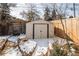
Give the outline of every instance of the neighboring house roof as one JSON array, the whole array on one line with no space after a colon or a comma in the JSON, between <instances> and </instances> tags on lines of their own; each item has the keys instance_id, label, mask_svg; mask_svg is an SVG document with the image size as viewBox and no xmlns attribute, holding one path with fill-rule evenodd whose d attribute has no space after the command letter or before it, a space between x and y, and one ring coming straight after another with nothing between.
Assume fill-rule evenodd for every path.
<instances>
[{"instance_id":1,"label":"neighboring house roof","mask_svg":"<svg viewBox=\"0 0 79 59\"><path fill-rule=\"evenodd\" d=\"M25 21L25 20L14 17L12 17L12 22L15 23L27 23L27 21Z\"/></svg>"},{"instance_id":2,"label":"neighboring house roof","mask_svg":"<svg viewBox=\"0 0 79 59\"><path fill-rule=\"evenodd\" d=\"M6 21L6 23L0 22L1 25L6 25L8 23L18 23L19 24L24 23L24 24L28 22L29 21L26 21L22 19L17 18L12 16L11 17L10 15L11 19L10 21Z\"/></svg>"}]
</instances>

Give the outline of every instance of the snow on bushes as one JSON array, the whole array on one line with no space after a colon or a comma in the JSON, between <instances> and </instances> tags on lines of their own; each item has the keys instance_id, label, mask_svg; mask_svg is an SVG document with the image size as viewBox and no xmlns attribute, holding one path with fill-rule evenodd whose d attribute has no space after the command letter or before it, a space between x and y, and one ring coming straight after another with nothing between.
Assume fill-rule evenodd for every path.
<instances>
[{"instance_id":1,"label":"snow on bushes","mask_svg":"<svg viewBox=\"0 0 79 59\"><path fill-rule=\"evenodd\" d=\"M11 42L9 41L9 42L7 42L6 46L2 52L1 54L6 56L22 56L23 55L23 56L28 56L28 55L31 55L34 50L35 50L35 47L36 47L36 42L29 40L24 42L21 42L19 46L20 46L20 49L18 48L17 44L14 43L14 42ZM22 54L25 53L25 55ZM9 43L10 43L10 46ZM20 50L21 49L21 51ZM24 52L22 53L22 52ZM22 52L21 52L22 51Z\"/></svg>"},{"instance_id":2,"label":"snow on bushes","mask_svg":"<svg viewBox=\"0 0 79 59\"><path fill-rule=\"evenodd\" d=\"M5 44L6 40L4 40L0 39L0 51L1 51L4 44Z\"/></svg>"},{"instance_id":3,"label":"snow on bushes","mask_svg":"<svg viewBox=\"0 0 79 59\"><path fill-rule=\"evenodd\" d=\"M35 53L32 55L37 56L42 56L46 55L48 48L49 47L39 47L39 45L36 49Z\"/></svg>"},{"instance_id":4,"label":"snow on bushes","mask_svg":"<svg viewBox=\"0 0 79 59\"><path fill-rule=\"evenodd\" d=\"M22 56L21 52L19 51L18 47L15 48L11 47L9 48L4 50L2 56Z\"/></svg>"},{"instance_id":5,"label":"snow on bushes","mask_svg":"<svg viewBox=\"0 0 79 59\"><path fill-rule=\"evenodd\" d=\"M6 37L6 38L2 37L3 39L0 39L0 49L2 50L0 51L0 55L2 55L3 56L4 55L4 56L22 56L23 55L21 51L22 51L27 54L25 54L26 57L27 55L31 55L32 53L35 50L35 47L36 47L36 42L30 40L27 40L25 36L21 35L20 36L11 36L11 37ZM3 46L5 44L4 49ZM8 41L5 43L6 40ZM20 44L18 45L18 43ZM3 50L1 48L3 48ZM17 42L20 41L20 42ZM5 40L4 39L5 39ZM8 40L7 39L8 39ZM20 47L20 48L19 48Z\"/></svg>"},{"instance_id":6,"label":"snow on bushes","mask_svg":"<svg viewBox=\"0 0 79 59\"><path fill-rule=\"evenodd\" d=\"M29 40L27 41L23 42L25 43L22 42L19 44L20 48L22 51L23 52L28 55L32 55L32 54L34 51L36 47L36 42Z\"/></svg>"}]
</instances>

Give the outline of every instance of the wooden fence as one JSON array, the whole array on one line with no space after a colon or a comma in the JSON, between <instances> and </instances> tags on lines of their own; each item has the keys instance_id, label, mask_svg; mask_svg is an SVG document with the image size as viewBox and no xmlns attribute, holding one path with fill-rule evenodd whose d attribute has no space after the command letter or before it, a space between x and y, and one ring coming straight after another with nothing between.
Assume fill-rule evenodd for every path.
<instances>
[{"instance_id":1,"label":"wooden fence","mask_svg":"<svg viewBox=\"0 0 79 59\"><path fill-rule=\"evenodd\" d=\"M52 21L54 25L54 34L57 36L64 38L66 37L66 35L74 41L74 42L79 43L79 18L72 18L68 19L56 20Z\"/></svg>"}]
</instances>

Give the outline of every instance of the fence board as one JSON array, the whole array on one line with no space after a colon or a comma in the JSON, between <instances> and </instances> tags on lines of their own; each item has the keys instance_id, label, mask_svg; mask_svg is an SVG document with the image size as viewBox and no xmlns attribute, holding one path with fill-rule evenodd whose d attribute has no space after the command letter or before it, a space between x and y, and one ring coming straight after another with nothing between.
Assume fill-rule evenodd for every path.
<instances>
[{"instance_id":1,"label":"fence board","mask_svg":"<svg viewBox=\"0 0 79 59\"><path fill-rule=\"evenodd\" d=\"M79 18L72 18L68 19L63 19L61 23L61 20L56 20L52 21L54 25L54 34L57 36L64 38L66 38L66 35L71 39L77 43L79 42ZM63 27L64 24L64 29Z\"/></svg>"}]
</instances>

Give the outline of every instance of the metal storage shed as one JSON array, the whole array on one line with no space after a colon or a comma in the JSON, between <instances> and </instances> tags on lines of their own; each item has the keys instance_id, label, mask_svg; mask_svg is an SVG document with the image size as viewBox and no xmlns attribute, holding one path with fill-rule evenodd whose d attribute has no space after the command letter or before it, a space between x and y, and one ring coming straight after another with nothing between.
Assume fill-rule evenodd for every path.
<instances>
[{"instance_id":1,"label":"metal storage shed","mask_svg":"<svg viewBox=\"0 0 79 59\"><path fill-rule=\"evenodd\" d=\"M51 21L38 20L37 21L33 21L26 24L26 35L28 39L41 39L52 38L54 35L54 30L53 23L49 22Z\"/></svg>"}]
</instances>

